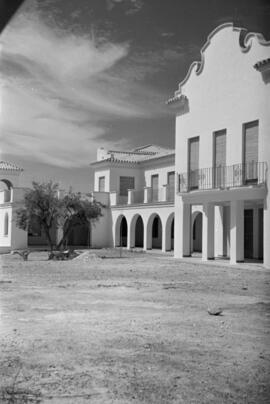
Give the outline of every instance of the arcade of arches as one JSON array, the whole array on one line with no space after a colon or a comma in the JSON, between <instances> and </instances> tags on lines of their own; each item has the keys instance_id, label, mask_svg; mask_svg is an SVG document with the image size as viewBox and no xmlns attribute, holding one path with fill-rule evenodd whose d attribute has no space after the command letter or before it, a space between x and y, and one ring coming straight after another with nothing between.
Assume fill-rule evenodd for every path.
<instances>
[{"instance_id":1,"label":"arcade of arches","mask_svg":"<svg viewBox=\"0 0 270 404\"><path fill-rule=\"evenodd\" d=\"M149 218L145 218L139 214L135 214L129 221L122 213L117 217L114 228L114 243L115 247L142 248L146 250L153 249L159 249L163 251L171 251L174 247L174 215L172 212L166 219L162 219L157 213L152 213Z\"/></svg>"}]
</instances>

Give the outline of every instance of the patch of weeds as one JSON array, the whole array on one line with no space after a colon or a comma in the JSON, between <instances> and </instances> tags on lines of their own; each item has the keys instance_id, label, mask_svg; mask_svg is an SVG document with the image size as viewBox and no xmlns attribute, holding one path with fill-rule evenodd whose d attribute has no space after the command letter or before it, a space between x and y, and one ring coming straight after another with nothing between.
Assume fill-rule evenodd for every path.
<instances>
[{"instance_id":1,"label":"patch of weeds","mask_svg":"<svg viewBox=\"0 0 270 404\"><path fill-rule=\"evenodd\" d=\"M4 377L2 377L2 384L0 388L0 403L13 404L25 404L32 403L37 404L41 402L41 395L39 391L34 391L26 387L19 387L19 384L26 381L26 378L22 376L23 370L23 364L20 353L22 343L16 329L13 330L14 333L12 337L8 336L6 342L3 346L7 345L7 351L2 360L0 365L1 373Z\"/></svg>"},{"instance_id":2,"label":"patch of weeds","mask_svg":"<svg viewBox=\"0 0 270 404\"><path fill-rule=\"evenodd\" d=\"M17 367L16 372L13 376L11 382L7 386L3 386L0 390L0 397L1 403L12 404L25 404L32 403L36 404L41 403L41 397L39 392L35 392L25 388L18 388L18 379L20 374L22 370L22 363L18 360L11 360L7 362L9 367Z\"/></svg>"},{"instance_id":3,"label":"patch of weeds","mask_svg":"<svg viewBox=\"0 0 270 404\"><path fill-rule=\"evenodd\" d=\"M42 401L40 393L31 391L32 390L27 389L23 389L17 388L14 386L11 386L7 387L3 387L0 391L0 397L1 403L12 404L26 404L30 403L37 404L41 403Z\"/></svg>"}]
</instances>

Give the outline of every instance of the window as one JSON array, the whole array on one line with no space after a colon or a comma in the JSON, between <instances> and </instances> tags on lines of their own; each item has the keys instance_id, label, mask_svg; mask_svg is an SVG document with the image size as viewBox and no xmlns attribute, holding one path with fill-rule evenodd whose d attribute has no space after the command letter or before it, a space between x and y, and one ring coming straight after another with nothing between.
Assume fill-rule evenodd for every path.
<instances>
[{"instance_id":1,"label":"window","mask_svg":"<svg viewBox=\"0 0 270 404\"><path fill-rule=\"evenodd\" d=\"M134 189L135 187L135 179L134 177L122 176L120 178L120 196L128 196L128 189Z\"/></svg>"},{"instance_id":2,"label":"window","mask_svg":"<svg viewBox=\"0 0 270 404\"><path fill-rule=\"evenodd\" d=\"M167 182L168 188L168 200L171 201L172 201L174 197L175 185L175 173L173 170L172 172L168 172Z\"/></svg>"},{"instance_id":3,"label":"window","mask_svg":"<svg viewBox=\"0 0 270 404\"><path fill-rule=\"evenodd\" d=\"M226 130L222 130L214 133L214 139L213 162L214 171L213 169L214 180L214 183L215 187L224 187L225 185L225 175L226 157Z\"/></svg>"},{"instance_id":4,"label":"window","mask_svg":"<svg viewBox=\"0 0 270 404\"><path fill-rule=\"evenodd\" d=\"M101 176L103 177L99 177L98 182L98 191L100 192L104 192L105 190L105 176Z\"/></svg>"},{"instance_id":5,"label":"window","mask_svg":"<svg viewBox=\"0 0 270 404\"><path fill-rule=\"evenodd\" d=\"M188 156L188 163L189 183L189 188L192 189L197 189L199 185L199 137L197 137L189 139Z\"/></svg>"},{"instance_id":6,"label":"window","mask_svg":"<svg viewBox=\"0 0 270 404\"><path fill-rule=\"evenodd\" d=\"M4 236L8 236L9 230L9 215L6 211L4 218Z\"/></svg>"},{"instance_id":7,"label":"window","mask_svg":"<svg viewBox=\"0 0 270 404\"><path fill-rule=\"evenodd\" d=\"M159 176L156 174L151 176L151 181L152 197L152 201L158 201L158 194L159 180Z\"/></svg>"},{"instance_id":8,"label":"window","mask_svg":"<svg viewBox=\"0 0 270 404\"><path fill-rule=\"evenodd\" d=\"M244 182L247 183L257 182L258 174L258 131L259 125L258 121L254 121L249 123L244 124L243 129L243 164Z\"/></svg>"},{"instance_id":9,"label":"window","mask_svg":"<svg viewBox=\"0 0 270 404\"><path fill-rule=\"evenodd\" d=\"M168 177L167 181L169 186L170 187L174 188L175 184L175 173L173 170L172 172L168 172Z\"/></svg>"}]
</instances>

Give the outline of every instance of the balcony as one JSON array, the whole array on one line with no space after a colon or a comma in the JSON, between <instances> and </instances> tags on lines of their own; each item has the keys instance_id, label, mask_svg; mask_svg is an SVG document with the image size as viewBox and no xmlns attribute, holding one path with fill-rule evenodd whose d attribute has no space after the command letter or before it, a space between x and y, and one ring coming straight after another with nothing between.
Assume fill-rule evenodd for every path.
<instances>
[{"instance_id":1,"label":"balcony","mask_svg":"<svg viewBox=\"0 0 270 404\"><path fill-rule=\"evenodd\" d=\"M138 190L134 190L130 189L127 196L122 196L115 192L111 192L110 195L111 206L117 206L143 204L168 203L173 203L174 201L175 192L174 187L165 184L162 188L154 189L150 187L144 187L144 189Z\"/></svg>"},{"instance_id":2,"label":"balcony","mask_svg":"<svg viewBox=\"0 0 270 404\"><path fill-rule=\"evenodd\" d=\"M178 174L178 192L183 193L198 190L225 189L252 185L256 186L265 184L267 176L267 164L264 162L252 162L245 164L236 164L229 166L224 166L205 168L191 171L188 173Z\"/></svg>"}]
</instances>

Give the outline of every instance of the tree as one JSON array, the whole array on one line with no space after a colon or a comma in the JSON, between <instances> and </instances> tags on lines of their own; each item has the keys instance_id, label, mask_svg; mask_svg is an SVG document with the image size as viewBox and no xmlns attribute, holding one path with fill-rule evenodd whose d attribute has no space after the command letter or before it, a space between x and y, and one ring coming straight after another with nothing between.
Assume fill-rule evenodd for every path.
<instances>
[{"instance_id":1,"label":"tree","mask_svg":"<svg viewBox=\"0 0 270 404\"><path fill-rule=\"evenodd\" d=\"M98 202L87 199L83 199L81 193L73 193L71 190L61 198L59 195L59 185L51 181L47 183L32 182L33 189L26 191L24 198L24 206L16 211L16 225L21 229L28 230L32 223L37 223L44 232L51 251L53 251L54 246L51 234L53 228L62 229L62 237L55 248L59 249L62 248L66 241L72 229L78 225L87 224L97 220L102 215L101 211L102 205Z\"/></svg>"},{"instance_id":2,"label":"tree","mask_svg":"<svg viewBox=\"0 0 270 404\"><path fill-rule=\"evenodd\" d=\"M61 226L63 232L62 237L57 246L57 249L60 249L65 244L72 229L78 226L86 224L90 225L90 223L96 221L102 215L101 210L102 204L95 202L91 202L87 199L82 199L81 194L79 193L74 193L70 190L61 200L60 207L60 211L58 217L58 224L60 228Z\"/></svg>"}]
</instances>

